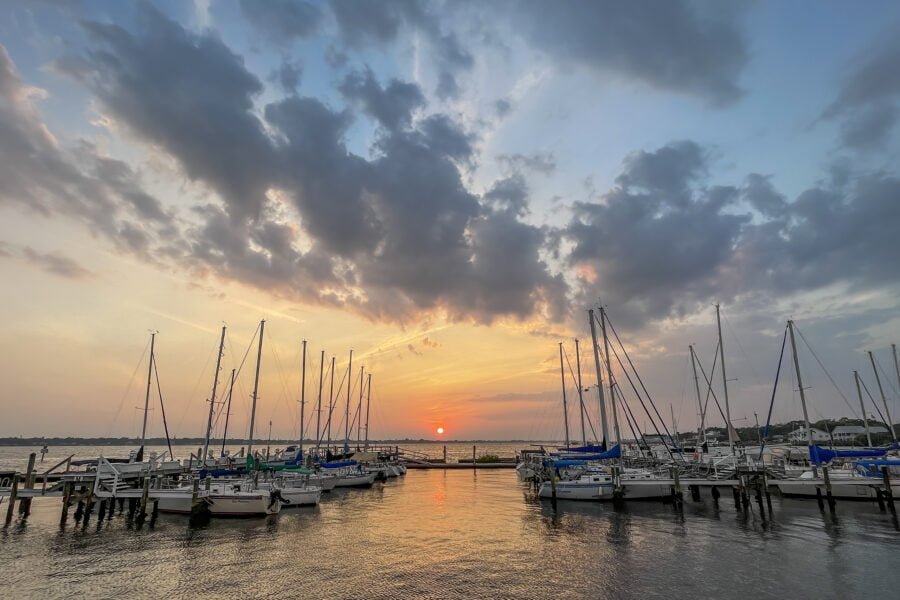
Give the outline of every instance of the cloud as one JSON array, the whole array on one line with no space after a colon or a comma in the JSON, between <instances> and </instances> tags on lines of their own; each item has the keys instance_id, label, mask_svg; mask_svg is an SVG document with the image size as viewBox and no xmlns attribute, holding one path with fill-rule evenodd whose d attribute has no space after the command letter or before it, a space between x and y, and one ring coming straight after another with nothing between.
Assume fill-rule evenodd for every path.
<instances>
[{"instance_id":1,"label":"cloud","mask_svg":"<svg viewBox=\"0 0 900 600\"><path fill-rule=\"evenodd\" d=\"M296 93L302 79L303 69L299 63L284 59L278 69L273 72L270 79L279 85L285 93L290 94Z\"/></svg>"},{"instance_id":2,"label":"cloud","mask_svg":"<svg viewBox=\"0 0 900 600\"><path fill-rule=\"evenodd\" d=\"M363 73L352 73L347 76L339 87L340 92L349 100L360 104L366 113L377 120L381 125L390 130L406 127L410 125L414 111L425 105L425 98L417 85L394 79L384 89L376 80L370 68Z\"/></svg>"},{"instance_id":3,"label":"cloud","mask_svg":"<svg viewBox=\"0 0 900 600\"><path fill-rule=\"evenodd\" d=\"M33 105L33 99L42 97L45 93L22 82L5 47L0 44L0 202L35 212L49 219L60 214L83 222L94 234L104 236L120 248L127 249L138 233L146 237L166 236L174 234L172 217L156 199L142 190L137 172L124 162L100 155L91 144L80 141L72 148L63 147L51 133ZM62 262L57 261L60 274L66 270Z\"/></svg>"},{"instance_id":4,"label":"cloud","mask_svg":"<svg viewBox=\"0 0 900 600\"><path fill-rule=\"evenodd\" d=\"M817 289L843 282L871 289L898 286L900 277L895 267L895 245L890 232L900 230L900 204L892 200L900 191L900 179L884 174L862 175L807 189L790 202L763 175L749 174L742 187L706 185L705 177L711 153L692 142L675 142L652 152L635 152L626 158L615 186L594 201L574 203L572 221L559 233L572 247L566 259L578 278L576 304L592 305L600 298L631 324L643 324L650 320L693 313L698 307L715 299L726 300L750 293L770 298Z\"/></svg>"},{"instance_id":5,"label":"cloud","mask_svg":"<svg viewBox=\"0 0 900 600\"><path fill-rule=\"evenodd\" d=\"M747 61L748 53L739 21L741 5L706 2L675 1L662 3L649 1L625 2L578 0L566 4L566 10L561 10L540 0L522 0L513 7L506 3L494 3L493 8L512 18L518 31L532 44L563 65L575 64L601 74L615 73L658 89L693 95L704 99L713 106L727 106L737 101L744 94L737 81Z\"/></svg>"},{"instance_id":6,"label":"cloud","mask_svg":"<svg viewBox=\"0 0 900 600\"><path fill-rule=\"evenodd\" d=\"M897 121L898 111L897 101L900 96L900 42L896 35L892 35L857 58L853 67L845 78L836 97L823 112L820 118L841 120L840 134L843 145L859 150L869 150L882 147L890 136Z\"/></svg>"},{"instance_id":7,"label":"cloud","mask_svg":"<svg viewBox=\"0 0 900 600\"><path fill-rule=\"evenodd\" d=\"M51 274L70 279L82 279L94 277L94 273L86 269L72 259L56 252L46 253L39 252L29 247L22 248L22 257L29 262Z\"/></svg>"},{"instance_id":8,"label":"cloud","mask_svg":"<svg viewBox=\"0 0 900 600\"><path fill-rule=\"evenodd\" d=\"M307 38L316 33L322 19L321 9L313 3L302 0L241 0L240 4L242 13L248 21L258 28L261 34L274 37L277 41L284 42L297 38Z\"/></svg>"},{"instance_id":9,"label":"cloud","mask_svg":"<svg viewBox=\"0 0 900 600\"><path fill-rule=\"evenodd\" d=\"M550 175L556 170L556 161L555 156L551 152L526 155L520 153L508 154L501 154L497 156L497 160L509 171L516 172L524 172L528 173L535 172L545 175Z\"/></svg>"}]
</instances>

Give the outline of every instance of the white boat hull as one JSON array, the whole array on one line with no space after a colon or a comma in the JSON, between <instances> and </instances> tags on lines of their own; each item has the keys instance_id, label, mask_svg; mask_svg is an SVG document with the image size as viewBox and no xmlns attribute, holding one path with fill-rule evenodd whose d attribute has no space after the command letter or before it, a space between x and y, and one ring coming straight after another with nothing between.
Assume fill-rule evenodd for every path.
<instances>
[{"instance_id":1,"label":"white boat hull","mask_svg":"<svg viewBox=\"0 0 900 600\"><path fill-rule=\"evenodd\" d=\"M261 516L278 513L281 507L281 502L272 500L268 491L252 492L226 493L208 492L204 490L198 496L198 500L207 503L211 516L217 517L238 516ZM154 495L158 497L158 510L165 513L192 514L192 495L191 490L180 490L155 490Z\"/></svg>"},{"instance_id":2,"label":"white boat hull","mask_svg":"<svg viewBox=\"0 0 900 600\"><path fill-rule=\"evenodd\" d=\"M578 500L589 501L612 500L614 488L612 484L604 484L588 482L584 483L572 481L560 481L556 483L556 498L562 500ZM545 480L542 484L539 490L539 497L548 499L553 497L553 486L551 482Z\"/></svg>"}]
</instances>

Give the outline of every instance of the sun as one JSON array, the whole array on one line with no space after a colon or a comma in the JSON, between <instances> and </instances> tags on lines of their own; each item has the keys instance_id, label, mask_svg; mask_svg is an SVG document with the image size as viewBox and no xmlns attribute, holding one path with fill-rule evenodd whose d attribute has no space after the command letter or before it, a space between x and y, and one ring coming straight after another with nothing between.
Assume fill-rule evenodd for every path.
<instances>
[{"instance_id":1,"label":"sun","mask_svg":"<svg viewBox=\"0 0 900 600\"><path fill-rule=\"evenodd\" d=\"M439 427L436 429L436 433L440 435L444 433L444 429L443 427Z\"/></svg>"}]
</instances>

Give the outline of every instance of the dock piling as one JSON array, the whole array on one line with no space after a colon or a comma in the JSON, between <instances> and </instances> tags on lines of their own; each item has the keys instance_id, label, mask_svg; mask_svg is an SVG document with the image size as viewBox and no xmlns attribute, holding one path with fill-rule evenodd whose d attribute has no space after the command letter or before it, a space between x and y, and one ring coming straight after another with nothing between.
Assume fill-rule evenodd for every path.
<instances>
[{"instance_id":1,"label":"dock piling","mask_svg":"<svg viewBox=\"0 0 900 600\"><path fill-rule=\"evenodd\" d=\"M65 482L63 490L62 507L60 519L60 526L65 526L71 501L72 488L73 484L69 482Z\"/></svg>"},{"instance_id":2,"label":"dock piling","mask_svg":"<svg viewBox=\"0 0 900 600\"><path fill-rule=\"evenodd\" d=\"M4 527L8 527L12 521L14 513L14 509L17 497L18 491L19 476L17 474L12 477L12 483L8 500L9 504L7 510Z\"/></svg>"},{"instance_id":3,"label":"dock piling","mask_svg":"<svg viewBox=\"0 0 900 600\"><path fill-rule=\"evenodd\" d=\"M832 493L832 489L829 472L829 468L827 466L823 466L823 474L826 496L830 512L835 513L835 500Z\"/></svg>"},{"instance_id":4,"label":"dock piling","mask_svg":"<svg viewBox=\"0 0 900 600\"><path fill-rule=\"evenodd\" d=\"M884 495L885 495L889 510L894 514L896 514L896 508L894 503L889 470L888 466L881 466L882 477L884 484Z\"/></svg>"},{"instance_id":5,"label":"dock piling","mask_svg":"<svg viewBox=\"0 0 900 600\"><path fill-rule=\"evenodd\" d=\"M34 470L36 458L36 453L31 452L29 456L28 464L25 477L24 489L29 490L33 490L35 479ZM23 517L27 517L30 513L32 497L28 496L21 499L19 503L19 512Z\"/></svg>"}]
</instances>

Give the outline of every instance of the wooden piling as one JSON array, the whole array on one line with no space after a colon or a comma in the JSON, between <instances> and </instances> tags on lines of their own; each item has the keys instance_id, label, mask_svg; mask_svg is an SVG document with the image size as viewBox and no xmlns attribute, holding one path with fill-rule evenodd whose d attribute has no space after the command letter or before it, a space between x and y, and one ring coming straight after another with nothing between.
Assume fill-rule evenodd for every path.
<instances>
[{"instance_id":1,"label":"wooden piling","mask_svg":"<svg viewBox=\"0 0 900 600\"><path fill-rule=\"evenodd\" d=\"M740 482L737 487L732 487L733 494L733 498L735 503L735 507L738 512L741 508L741 501Z\"/></svg>"},{"instance_id":2,"label":"wooden piling","mask_svg":"<svg viewBox=\"0 0 900 600\"><path fill-rule=\"evenodd\" d=\"M7 510L4 527L9 526L12 521L14 513L14 509L17 497L18 491L19 476L17 474L12 477L12 483L8 500L9 504Z\"/></svg>"},{"instance_id":3,"label":"wooden piling","mask_svg":"<svg viewBox=\"0 0 900 600\"><path fill-rule=\"evenodd\" d=\"M473 447L472 458L473 470L477 468L476 463L476 447L474 444ZM555 500L555 485L554 483L553 490L553 497Z\"/></svg>"},{"instance_id":4,"label":"wooden piling","mask_svg":"<svg viewBox=\"0 0 900 600\"><path fill-rule=\"evenodd\" d=\"M74 516L76 524L80 524L81 521L84 516L85 508L85 504L83 492L79 495Z\"/></svg>"},{"instance_id":5,"label":"wooden piling","mask_svg":"<svg viewBox=\"0 0 900 600\"><path fill-rule=\"evenodd\" d=\"M445 464L447 461L447 447L445 444L443 447L443 460Z\"/></svg>"},{"instance_id":6,"label":"wooden piling","mask_svg":"<svg viewBox=\"0 0 900 600\"><path fill-rule=\"evenodd\" d=\"M143 480L142 496L141 497L138 516L138 524L143 524L147 516L147 507L149 492L150 478L146 476Z\"/></svg>"},{"instance_id":7,"label":"wooden piling","mask_svg":"<svg viewBox=\"0 0 900 600\"><path fill-rule=\"evenodd\" d=\"M82 520L82 527L86 528L88 524L90 515L94 502L93 492L89 491L87 497L84 509Z\"/></svg>"},{"instance_id":8,"label":"wooden piling","mask_svg":"<svg viewBox=\"0 0 900 600\"><path fill-rule=\"evenodd\" d=\"M35 481L34 470L36 457L36 453L30 453L24 483L24 489L29 490L33 490ZM30 513L32 499L30 496L21 498L19 505L19 511L23 517L27 517Z\"/></svg>"},{"instance_id":9,"label":"wooden piling","mask_svg":"<svg viewBox=\"0 0 900 600\"><path fill-rule=\"evenodd\" d=\"M826 498L828 503L829 509L832 514L835 510L835 500L832 493L832 489L829 472L829 468L827 466L823 466L823 475L826 494Z\"/></svg>"},{"instance_id":10,"label":"wooden piling","mask_svg":"<svg viewBox=\"0 0 900 600\"><path fill-rule=\"evenodd\" d=\"M720 496L720 493L718 487L716 486L712 486L711 493L714 503L717 507Z\"/></svg>"},{"instance_id":11,"label":"wooden piling","mask_svg":"<svg viewBox=\"0 0 900 600\"><path fill-rule=\"evenodd\" d=\"M107 499L101 499L98 509L98 527L102 522L106 516L107 505L108 503Z\"/></svg>"},{"instance_id":12,"label":"wooden piling","mask_svg":"<svg viewBox=\"0 0 900 600\"><path fill-rule=\"evenodd\" d=\"M888 466L884 465L881 469L884 485L884 492L888 507L892 513L896 514L896 508L894 503L889 470Z\"/></svg>"},{"instance_id":13,"label":"wooden piling","mask_svg":"<svg viewBox=\"0 0 900 600\"><path fill-rule=\"evenodd\" d=\"M878 488L875 489L877 503L881 512L885 512L886 509L884 501L883 494L882 490Z\"/></svg>"},{"instance_id":14,"label":"wooden piling","mask_svg":"<svg viewBox=\"0 0 900 600\"><path fill-rule=\"evenodd\" d=\"M70 482L65 482L63 490L62 507L60 519L60 526L64 526L66 522L71 501L71 497L73 484Z\"/></svg>"}]
</instances>

